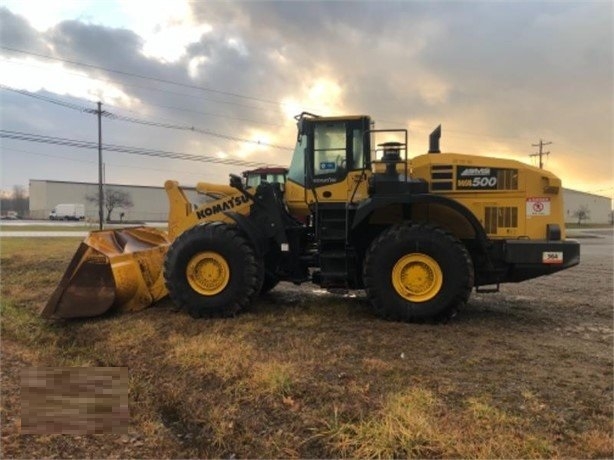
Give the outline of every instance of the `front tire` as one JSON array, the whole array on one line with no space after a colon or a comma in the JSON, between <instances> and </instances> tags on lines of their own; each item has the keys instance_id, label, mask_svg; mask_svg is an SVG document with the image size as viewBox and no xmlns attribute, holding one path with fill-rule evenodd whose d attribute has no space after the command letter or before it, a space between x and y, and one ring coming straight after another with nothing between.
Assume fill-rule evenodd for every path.
<instances>
[{"instance_id":1,"label":"front tire","mask_svg":"<svg viewBox=\"0 0 614 460\"><path fill-rule=\"evenodd\" d=\"M422 319L442 319L450 317L468 298L473 285L474 278L473 265L467 249L457 238L438 227L426 224L400 224L391 227L380 234L371 244L366 254L363 275L366 287L367 295L377 314L388 319L407 321Z\"/></svg>"},{"instance_id":2,"label":"front tire","mask_svg":"<svg viewBox=\"0 0 614 460\"><path fill-rule=\"evenodd\" d=\"M196 226L182 233L170 246L165 260L164 273L166 284L170 297L176 305L187 310L193 317L214 316L232 316L248 306L260 291L263 280L263 266L250 243L240 232L238 227L219 222L214 222Z\"/></svg>"},{"instance_id":3,"label":"front tire","mask_svg":"<svg viewBox=\"0 0 614 460\"><path fill-rule=\"evenodd\" d=\"M264 295L266 294L275 288L279 282L280 281L278 277L274 275L267 272L264 274L264 278L262 286L260 291L260 295Z\"/></svg>"}]
</instances>

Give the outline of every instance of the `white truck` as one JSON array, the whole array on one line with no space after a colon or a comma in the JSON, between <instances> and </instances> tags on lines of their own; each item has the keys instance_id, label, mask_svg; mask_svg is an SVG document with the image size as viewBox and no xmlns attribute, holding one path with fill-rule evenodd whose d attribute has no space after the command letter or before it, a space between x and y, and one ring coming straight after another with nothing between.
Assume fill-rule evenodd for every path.
<instances>
[{"instance_id":1,"label":"white truck","mask_svg":"<svg viewBox=\"0 0 614 460\"><path fill-rule=\"evenodd\" d=\"M83 204L67 203L69 204L59 204L55 206L52 210L49 215L49 220L74 220L76 221L85 219L85 209Z\"/></svg>"},{"instance_id":2,"label":"white truck","mask_svg":"<svg viewBox=\"0 0 614 460\"><path fill-rule=\"evenodd\" d=\"M4 214L0 214L0 219L5 220L15 220L20 219L20 218L19 214L15 211L8 211Z\"/></svg>"}]
</instances>

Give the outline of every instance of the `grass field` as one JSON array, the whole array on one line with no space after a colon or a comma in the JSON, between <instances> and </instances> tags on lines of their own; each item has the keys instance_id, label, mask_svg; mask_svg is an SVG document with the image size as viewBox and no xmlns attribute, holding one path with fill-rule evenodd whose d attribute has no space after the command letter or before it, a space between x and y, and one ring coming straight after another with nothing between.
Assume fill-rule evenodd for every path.
<instances>
[{"instance_id":1,"label":"grass field","mask_svg":"<svg viewBox=\"0 0 614 460\"><path fill-rule=\"evenodd\" d=\"M600 294L581 282L575 269L493 295L475 295L459 317L444 325L392 323L374 318L362 294L346 295L328 293L312 287L280 286L255 304L251 311L234 318L194 320L165 300L142 312L77 321L45 322L37 316L78 245L80 238L30 239L1 239L2 293L1 331L2 355L2 458L79 458L296 457L329 458L333 457L610 458L614 455L612 435L612 268L602 267ZM78 366L129 367L130 428L126 435L19 435L20 393L19 370L32 366L65 367ZM556 297L549 297L548 291L559 291Z\"/></svg>"}]
</instances>

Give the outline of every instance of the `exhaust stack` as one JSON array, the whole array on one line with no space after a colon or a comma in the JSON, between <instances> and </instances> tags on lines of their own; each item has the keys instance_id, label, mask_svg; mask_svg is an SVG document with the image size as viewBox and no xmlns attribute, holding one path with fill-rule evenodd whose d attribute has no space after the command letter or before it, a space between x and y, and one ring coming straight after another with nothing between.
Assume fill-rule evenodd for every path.
<instances>
[{"instance_id":1,"label":"exhaust stack","mask_svg":"<svg viewBox=\"0 0 614 460\"><path fill-rule=\"evenodd\" d=\"M439 145L439 141L441 136L441 125L438 125L429 136L429 149L428 154L435 153L441 153Z\"/></svg>"}]
</instances>

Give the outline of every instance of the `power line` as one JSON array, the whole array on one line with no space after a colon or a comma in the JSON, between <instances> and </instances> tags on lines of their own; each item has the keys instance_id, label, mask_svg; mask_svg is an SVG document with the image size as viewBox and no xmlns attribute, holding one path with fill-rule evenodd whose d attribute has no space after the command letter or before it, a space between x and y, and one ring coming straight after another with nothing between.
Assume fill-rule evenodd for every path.
<instances>
[{"instance_id":1,"label":"power line","mask_svg":"<svg viewBox=\"0 0 614 460\"><path fill-rule=\"evenodd\" d=\"M156 107L164 108L173 110L180 111L195 113L201 115L216 117L248 122L258 124L276 127L283 127L283 125L276 123L271 123L245 118L236 117L225 115L199 111L191 109L183 108L174 106L170 106L158 104L154 104L150 102L145 103L145 105ZM106 104L112 107L120 108L121 107L114 106L110 104ZM121 108L125 110L131 111L130 110Z\"/></svg>"},{"instance_id":2,"label":"power line","mask_svg":"<svg viewBox=\"0 0 614 460\"><path fill-rule=\"evenodd\" d=\"M232 136L219 133L192 126L173 124L119 115L106 111L102 111L102 116L112 119L154 127L195 132L201 134L233 141L247 143L289 151L294 150L290 147L284 146ZM99 114L98 110L92 109L86 107L68 103L44 96L38 95L25 90L20 90L0 84L0 88L18 93L22 95L41 100L68 108L91 114Z\"/></svg>"},{"instance_id":3,"label":"power line","mask_svg":"<svg viewBox=\"0 0 614 460\"><path fill-rule=\"evenodd\" d=\"M0 88L5 90L14 92L26 96L30 97L61 106L83 112L90 110L86 107L73 104L69 103L48 97L29 92L30 91L16 89L16 88L9 87L3 84L0 84Z\"/></svg>"},{"instance_id":4,"label":"power line","mask_svg":"<svg viewBox=\"0 0 614 460\"><path fill-rule=\"evenodd\" d=\"M55 57L13 48L0 45L0 49L3 49L14 52L43 58L71 64L119 74L178 86L229 96L271 104L283 107L289 104L278 101L250 96L237 93L224 91L206 87L178 82L170 80L157 78L129 72L113 69L72 60ZM317 112L319 110L312 108L306 108L308 110ZM405 123L391 122L397 124L403 124ZM390 122L389 120L380 120Z\"/></svg>"},{"instance_id":5,"label":"power line","mask_svg":"<svg viewBox=\"0 0 614 460\"><path fill-rule=\"evenodd\" d=\"M231 105L258 111L262 113L262 108L233 101L224 101L213 99L200 95L189 94L181 92L173 91L166 89L154 88L147 86L131 84L121 81L121 85L123 86L142 89L150 91L165 93L177 96L202 99L202 100L219 104ZM13 64L30 66L32 67L43 68L45 67L31 62L17 61L13 61L6 58L0 58L2 60ZM218 117L249 121L253 123L268 124L257 120L249 119L235 118L230 116L218 114L207 113L207 115ZM62 68L63 69L56 69L63 73L72 75L92 81L92 77L78 73ZM117 81L98 77L94 78L98 81L116 84L119 82ZM183 109L175 107L174 109L179 110L192 111L188 109ZM156 104L144 103L146 105L156 106Z\"/></svg>"},{"instance_id":6,"label":"power line","mask_svg":"<svg viewBox=\"0 0 614 460\"><path fill-rule=\"evenodd\" d=\"M93 160L77 159L59 155L45 154L46 153L35 152L7 147L4 145L0 147L2 151L8 150L9 151L13 151L26 154L46 157L53 158L61 159L69 161L92 164L96 162Z\"/></svg>"},{"instance_id":7,"label":"power line","mask_svg":"<svg viewBox=\"0 0 614 460\"><path fill-rule=\"evenodd\" d=\"M188 88L193 89L265 103L272 104L283 107L289 104L278 101L230 92L194 85L127 72L72 60L64 59L51 56L8 47L0 45L0 49L47 59L119 74ZM458 130L446 129L446 132L455 133L459 135L484 137L487 138L512 140L518 142L523 142L520 138L508 136L494 136L482 133L475 133ZM199 113L204 115L234 119L256 123L265 124L269 124L251 119L244 119L217 114L207 113L174 107L146 103L146 105L156 106L171 109ZM153 91L159 91L189 97L195 96L182 93L178 93L172 91L127 84L122 82L123 85L130 86ZM236 102L212 100L204 98L203 99L216 103L236 105L256 110L262 110L261 108L242 104ZM425 123L390 121L392 120L379 119L380 122L391 123L398 125L403 125L407 123L420 126L427 127ZM88 77L63 70L62 71L77 75L83 78L88 78ZM313 112L318 112L318 109L312 108L306 108ZM20 62L17 64L34 65L29 63L23 63ZM114 81L102 79L100 80L115 83ZM270 124L271 126L282 126L280 125Z\"/></svg>"},{"instance_id":8,"label":"power line","mask_svg":"<svg viewBox=\"0 0 614 460\"><path fill-rule=\"evenodd\" d=\"M149 80L205 91L261 102L277 105L281 107L288 105L283 102L260 98L204 87L176 82L169 80L155 78L123 71L116 70L90 64L25 51L3 46L0 45L0 49L4 49L15 52L24 54L96 69ZM156 106L173 110L178 110L199 113L205 115L233 119L255 123L266 124L273 126L282 126L250 119L246 119L217 114L200 112L192 110L175 107L146 103L146 105ZM453 133L459 135L483 137L487 138L513 140L517 142L522 142L522 139L509 136L494 136L481 133L475 133L458 130L446 129L446 132ZM138 85L132 85L122 82L123 85L130 86L153 91L158 91L188 97L195 97L192 95L185 94L162 89L145 87ZM216 103L236 105L256 110L262 110L261 108L230 101L221 101L202 98L205 100ZM393 121L379 118L379 122L392 123L396 125L403 125L407 123L428 128L425 123L407 122ZM83 78L88 78L88 77L63 70L62 71L76 75ZM318 109L312 108L307 108L313 112L318 112ZM30 65L35 65L30 63L24 63L20 62L17 64ZM102 79L100 80L115 83L114 81Z\"/></svg>"},{"instance_id":9,"label":"power line","mask_svg":"<svg viewBox=\"0 0 614 460\"><path fill-rule=\"evenodd\" d=\"M67 63L79 66L115 73L122 75L154 81L162 83L174 85L228 96L282 106L286 105L277 101L234 93L201 86L177 82L170 80L158 78L120 70L107 68L100 66L67 59L60 58L8 47L0 45L0 48L9 51L38 57Z\"/></svg>"},{"instance_id":10,"label":"power line","mask_svg":"<svg viewBox=\"0 0 614 460\"><path fill-rule=\"evenodd\" d=\"M103 144L102 148L106 151L155 157L210 163L250 167L262 167L269 166L271 164L227 158L222 158L207 156L203 156L177 152L149 149L137 147L112 144ZM98 149L98 143L89 141L33 134L7 130L0 130L0 138L2 138L47 144L67 146L78 148L91 149Z\"/></svg>"},{"instance_id":11,"label":"power line","mask_svg":"<svg viewBox=\"0 0 614 460\"><path fill-rule=\"evenodd\" d=\"M267 143L223 134L191 126L174 124L117 115L107 111L102 115L108 118L150 126L156 127L194 132L237 142L243 142L285 150L294 150L290 147ZM32 97L63 106L81 111L95 114L98 113L94 110L60 101L51 98L38 95L25 90L20 90L0 84L0 88L9 90L23 95ZM447 129L446 132L455 133L463 135L497 138L497 136L492 136L476 133L471 133ZM426 127L425 123L412 123L415 125ZM504 139L520 141L518 138L513 138L509 137ZM105 104L119 109L128 110L109 104ZM211 115L201 112L193 111L206 115ZM163 106L159 106L173 109L173 107ZM150 106L156 104L146 104ZM178 110L188 110L182 108ZM130 112L135 113L134 111L127 110ZM276 127L282 125L272 125ZM244 121L252 121L246 119ZM390 120L386 122L392 123Z\"/></svg>"},{"instance_id":12,"label":"power line","mask_svg":"<svg viewBox=\"0 0 614 460\"><path fill-rule=\"evenodd\" d=\"M289 151L294 150L290 147L284 146L232 136L218 133L191 126L170 124L124 116L112 114L108 112L102 115L109 118L127 122L149 126L186 131L194 132L228 140L247 143Z\"/></svg>"},{"instance_id":13,"label":"power line","mask_svg":"<svg viewBox=\"0 0 614 460\"><path fill-rule=\"evenodd\" d=\"M0 151L12 151L32 155L60 159L68 161L91 164L95 164L96 160L91 160L67 157L68 156L56 155L50 154L19 149L14 148L3 145ZM117 163L105 161L105 166L143 170L161 171L168 172L174 172L184 174L189 174L203 176L202 171L191 171L163 168L155 168L141 165L137 166Z\"/></svg>"}]
</instances>

